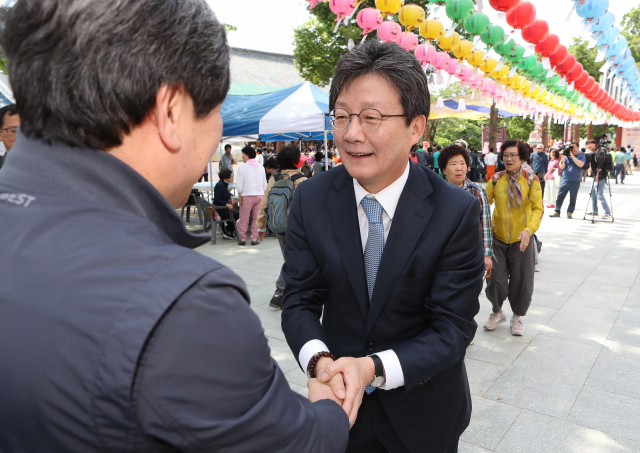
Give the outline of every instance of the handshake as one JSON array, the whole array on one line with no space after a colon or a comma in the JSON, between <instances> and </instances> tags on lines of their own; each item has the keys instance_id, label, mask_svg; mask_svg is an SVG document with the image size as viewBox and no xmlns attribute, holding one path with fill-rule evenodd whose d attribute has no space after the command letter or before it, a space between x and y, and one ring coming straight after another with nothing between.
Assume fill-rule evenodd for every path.
<instances>
[{"instance_id":1,"label":"handshake","mask_svg":"<svg viewBox=\"0 0 640 453\"><path fill-rule=\"evenodd\" d=\"M331 399L340 405L348 415L351 427L355 422L366 386L372 382L375 376L375 366L373 360L369 357L358 358L344 357L335 361L328 357L322 357L317 361L315 372L316 378L309 379L307 386L309 390L309 399L313 402L323 399Z\"/></svg>"}]
</instances>

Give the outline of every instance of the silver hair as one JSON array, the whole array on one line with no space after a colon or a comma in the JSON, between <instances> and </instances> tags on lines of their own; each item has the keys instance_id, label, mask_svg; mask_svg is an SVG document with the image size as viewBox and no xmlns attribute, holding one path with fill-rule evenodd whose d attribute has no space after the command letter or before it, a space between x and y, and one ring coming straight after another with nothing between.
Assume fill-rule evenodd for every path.
<instances>
[{"instance_id":1,"label":"silver hair","mask_svg":"<svg viewBox=\"0 0 640 453\"><path fill-rule=\"evenodd\" d=\"M223 102L230 86L229 52L224 29L204 0L19 0L8 12L1 38L3 48L7 57L10 80L21 121L21 130L29 136L49 141L56 140L75 146L103 149L119 145L123 137L143 121L154 105L157 93L162 85L183 86L193 100L196 117L202 117Z\"/></svg>"},{"instance_id":2,"label":"silver hair","mask_svg":"<svg viewBox=\"0 0 640 453\"><path fill-rule=\"evenodd\" d=\"M341 92L352 82L359 77L369 74L375 74L384 77L398 92L402 106L406 115L406 124L409 125L413 119L421 115L428 119L430 111L430 97L427 78L420 64L413 54L394 43L382 43L375 39L366 41L355 47L341 58L335 70L330 89L329 109L333 110L337 99Z\"/></svg>"}]
</instances>

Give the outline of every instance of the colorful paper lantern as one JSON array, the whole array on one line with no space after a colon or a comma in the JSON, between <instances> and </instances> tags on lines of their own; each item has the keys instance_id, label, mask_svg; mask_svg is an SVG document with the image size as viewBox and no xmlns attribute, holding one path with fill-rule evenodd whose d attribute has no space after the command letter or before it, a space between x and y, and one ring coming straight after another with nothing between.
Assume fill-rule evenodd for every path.
<instances>
[{"instance_id":1,"label":"colorful paper lantern","mask_svg":"<svg viewBox=\"0 0 640 453\"><path fill-rule=\"evenodd\" d=\"M396 14L400 11L404 4L404 0L375 0L375 4L377 9L384 15L390 16L394 16Z\"/></svg>"},{"instance_id":2,"label":"colorful paper lantern","mask_svg":"<svg viewBox=\"0 0 640 453\"><path fill-rule=\"evenodd\" d=\"M482 62L485 52L482 51L478 49L477 49L470 53L466 59L466 60L472 67L477 68L482 64Z\"/></svg>"},{"instance_id":3,"label":"colorful paper lantern","mask_svg":"<svg viewBox=\"0 0 640 453\"><path fill-rule=\"evenodd\" d=\"M424 22L425 18L425 12L423 8L417 5L413 4L409 4L402 7L399 14L399 22L409 30L417 28Z\"/></svg>"},{"instance_id":4,"label":"colorful paper lantern","mask_svg":"<svg viewBox=\"0 0 640 453\"><path fill-rule=\"evenodd\" d=\"M357 5L356 0L329 0L329 6L332 12L334 12L337 16L336 21L340 21L349 16L353 12Z\"/></svg>"},{"instance_id":5,"label":"colorful paper lantern","mask_svg":"<svg viewBox=\"0 0 640 453\"><path fill-rule=\"evenodd\" d=\"M602 33L608 30L614 26L615 21L615 17L613 13L609 11L595 20L591 26L590 30L594 35L594 37L598 37Z\"/></svg>"},{"instance_id":6,"label":"colorful paper lantern","mask_svg":"<svg viewBox=\"0 0 640 453\"><path fill-rule=\"evenodd\" d=\"M446 34L439 38L438 44L442 49L447 51L451 51L460 44L461 40L460 36L457 32L452 32L447 38Z\"/></svg>"},{"instance_id":7,"label":"colorful paper lantern","mask_svg":"<svg viewBox=\"0 0 640 453\"><path fill-rule=\"evenodd\" d=\"M473 14L474 8L474 4L472 0L446 0L446 12L447 16L455 22L461 21Z\"/></svg>"},{"instance_id":8,"label":"colorful paper lantern","mask_svg":"<svg viewBox=\"0 0 640 453\"><path fill-rule=\"evenodd\" d=\"M550 55L549 59L552 66L555 67L563 63L564 62L568 55L568 51L565 45L560 44L557 49L554 53Z\"/></svg>"},{"instance_id":9,"label":"colorful paper lantern","mask_svg":"<svg viewBox=\"0 0 640 453\"><path fill-rule=\"evenodd\" d=\"M473 48L473 43L468 40L461 40L458 46L453 49L452 52L458 59L466 59L468 55L469 55Z\"/></svg>"},{"instance_id":10,"label":"colorful paper lantern","mask_svg":"<svg viewBox=\"0 0 640 453\"><path fill-rule=\"evenodd\" d=\"M494 45L493 50L497 53L503 57L506 57L514 53L517 45L513 39L509 38L502 42Z\"/></svg>"},{"instance_id":11,"label":"colorful paper lantern","mask_svg":"<svg viewBox=\"0 0 640 453\"><path fill-rule=\"evenodd\" d=\"M436 54L435 55L431 61L432 66L434 66L437 70L444 69L449 63L451 59L451 58L447 53L443 52L436 52Z\"/></svg>"},{"instance_id":12,"label":"colorful paper lantern","mask_svg":"<svg viewBox=\"0 0 640 453\"><path fill-rule=\"evenodd\" d=\"M373 8L365 8L360 10L356 17L356 20L359 27L363 29L362 35L365 35L377 29L381 25L383 21L382 17L377 9Z\"/></svg>"},{"instance_id":13,"label":"colorful paper lantern","mask_svg":"<svg viewBox=\"0 0 640 453\"><path fill-rule=\"evenodd\" d=\"M526 49L522 46L518 45L517 44L513 53L505 56L506 59L514 63L516 63L520 62L523 58L526 51Z\"/></svg>"},{"instance_id":14,"label":"colorful paper lantern","mask_svg":"<svg viewBox=\"0 0 640 453\"><path fill-rule=\"evenodd\" d=\"M565 75L569 72L573 70L577 62L576 57L571 54L566 54L564 61L556 66L556 71L560 74ZM553 60L552 61L553 64Z\"/></svg>"},{"instance_id":15,"label":"colorful paper lantern","mask_svg":"<svg viewBox=\"0 0 640 453\"><path fill-rule=\"evenodd\" d=\"M405 31L401 36L401 39L398 40L398 42L404 49L408 51L412 51L416 48L419 43L419 39L417 35L409 31Z\"/></svg>"},{"instance_id":16,"label":"colorful paper lantern","mask_svg":"<svg viewBox=\"0 0 640 453\"><path fill-rule=\"evenodd\" d=\"M484 60L481 63L478 67L480 70L486 74L489 74L493 72L497 66L498 62L498 61L490 57L489 57Z\"/></svg>"},{"instance_id":17,"label":"colorful paper lantern","mask_svg":"<svg viewBox=\"0 0 640 453\"><path fill-rule=\"evenodd\" d=\"M475 13L470 16L464 20L463 26L466 31L470 34L474 36L480 35L486 32L489 28L491 24L489 17L485 14L481 13Z\"/></svg>"},{"instance_id":18,"label":"colorful paper lantern","mask_svg":"<svg viewBox=\"0 0 640 453\"><path fill-rule=\"evenodd\" d=\"M538 19L529 25L523 28L521 32L523 39L527 42L532 44L536 44L544 40L548 37L549 33L549 26L547 22L543 20Z\"/></svg>"},{"instance_id":19,"label":"colorful paper lantern","mask_svg":"<svg viewBox=\"0 0 640 453\"><path fill-rule=\"evenodd\" d=\"M505 12L513 8L520 3L520 0L489 0L489 2L493 9L494 9L501 12Z\"/></svg>"},{"instance_id":20,"label":"colorful paper lantern","mask_svg":"<svg viewBox=\"0 0 640 453\"><path fill-rule=\"evenodd\" d=\"M421 63L423 67L426 67L429 62L433 59L437 51L433 45L427 44L420 44L415 48L414 53L416 57Z\"/></svg>"},{"instance_id":21,"label":"colorful paper lantern","mask_svg":"<svg viewBox=\"0 0 640 453\"><path fill-rule=\"evenodd\" d=\"M443 25L439 20L431 19L427 20L420 25L419 30L421 36L428 40L436 40L440 38L443 34Z\"/></svg>"},{"instance_id":22,"label":"colorful paper lantern","mask_svg":"<svg viewBox=\"0 0 640 453\"><path fill-rule=\"evenodd\" d=\"M385 21L377 28L378 36L382 41L387 42L398 42L398 40L401 36L402 32L400 25L395 22L391 21Z\"/></svg>"},{"instance_id":23,"label":"colorful paper lantern","mask_svg":"<svg viewBox=\"0 0 640 453\"><path fill-rule=\"evenodd\" d=\"M509 25L516 29L521 29L531 24L535 21L536 11L535 6L531 3L527 1L521 1L520 3L506 13L506 20Z\"/></svg>"},{"instance_id":24,"label":"colorful paper lantern","mask_svg":"<svg viewBox=\"0 0 640 453\"><path fill-rule=\"evenodd\" d=\"M560 45L560 41L558 36L554 34L549 34L546 39L542 41L537 43L535 47L535 52L539 54L544 57L550 57L553 53L557 51Z\"/></svg>"},{"instance_id":25,"label":"colorful paper lantern","mask_svg":"<svg viewBox=\"0 0 640 453\"><path fill-rule=\"evenodd\" d=\"M486 31L480 35L481 41L488 46L492 47L505 41L505 33L503 27L496 25L494 25L489 27L487 31Z\"/></svg>"},{"instance_id":26,"label":"colorful paper lantern","mask_svg":"<svg viewBox=\"0 0 640 453\"><path fill-rule=\"evenodd\" d=\"M567 80L572 81L576 81L581 77L584 72L582 64L578 63L576 63L574 67L569 71L566 74L566 76Z\"/></svg>"},{"instance_id":27,"label":"colorful paper lantern","mask_svg":"<svg viewBox=\"0 0 640 453\"><path fill-rule=\"evenodd\" d=\"M529 69L528 73L530 77L534 78L539 80L541 75L544 75L546 80L546 71L543 66L541 62L536 61L536 63L533 68Z\"/></svg>"},{"instance_id":28,"label":"colorful paper lantern","mask_svg":"<svg viewBox=\"0 0 640 453\"><path fill-rule=\"evenodd\" d=\"M447 65L444 69L449 75L453 75L457 72L458 68L458 60L454 59L450 59L450 60Z\"/></svg>"},{"instance_id":29,"label":"colorful paper lantern","mask_svg":"<svg viewBox=\"0 0 640 453\"><path fill-rule=\"evenodd\" d=\"M577 15L585 20L586 23L591 23L597 18L602 17L609 8L609 0L584 0L577 3L576 10Z\"/></svg>"}]
</instances>

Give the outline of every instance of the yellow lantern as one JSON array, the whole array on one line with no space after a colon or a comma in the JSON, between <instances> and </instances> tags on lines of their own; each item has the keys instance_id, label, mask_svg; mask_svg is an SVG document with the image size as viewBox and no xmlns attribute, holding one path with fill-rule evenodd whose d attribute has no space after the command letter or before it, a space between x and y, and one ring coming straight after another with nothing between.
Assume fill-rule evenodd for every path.
<instances>
[{"instance_id":1,"label":"yellow lantern","mask_svg":"<svg viewBox=\"0 0 640 453\"><path fill-rule=\"evenodd\" d=\"M522 77L517 74L512 75L514 76L508 78L506 85L513 89L517 89L519 86L521 82L521 78Z\"/></svg>"},{"instance_id":2,"label":"yellow lantern","mask_svg":"<svg viewBox=\"0 0 640 453\"><path fill-rule=\"evenodd\" d=\"M485 52L481 50L477 49L472 52L469 55L466 59L466 60L472 67L477 68L482 64L482 60L484 56Z\"/></svg>"},{"instance_id":3,"label":"yellow lantern","mask_svg":"<svg viewBox=\"0 0 640 453\"><path fill-rule=\"evenodd\" d=\"M490 57L482 61L480 65L479 64L479 69L486 74L488 74L492 73L495 69L498 63L497 60L494 59Z\"/></svg>"},{"instance_id":4,"label":"yellow lantern","mask_svg":"<svg viewBox=\"0 0 640 453\"><path fill-rule=\"evenodd\" d=\"M495 70L491 72L491 75L494 79L499 80L504 84L506 85L509 78L509 72L510 72L509 68L503 65L500 69L501 70Z\"/></svg>"},{"instance_id":5,"label":"yellow lantern","mask_svg":"<svg viewBox=\"0 0 640 453\"><path fill-rule=\"evenodd\" d=\"M443 34L444 27L442 23L434 19L424 21L419 28L419 32L421 36L428 40L436 40L440 38Z\"/></svg>"},{"instance_id":6,"label":"yellow lantern","mask_svg":"<svg viewBox=\"0 0 640 453\"><path fill-rule=\"evenodd\" d=\"M401 24L405 26L407 30L411 30L419 27L424 22L425 18L425 13L424 9L417 5L413 4L409 4L401 8L399 15L399 20Z\"/></svg>"},{"instance_id":7,"label":"yellow lantern","mask_svg":"<svg viewBox=\"0 0 640 453\"><path fill-rule=\"evenodd\" d=\"M461 40L460 44L451 51L459 59L466 59L470 53L473 47L473 43L468 40Z\"/></svg>"},{"instance_id":8,"label":"yellow lantern","mask_svg":"<svg viewBox=\"0 0 640 453\"><path fill-rule=\"evenodd\" d=\"M402 8L404 4L404 0L376 0L375 3L376 7L383 15L387 15L392 16L398 13Z\"/></svg>"},{"instance_id":9,"label":"yellow lantern","mask_svg":"<svg viewBox=\"0 0 640 453\"><path fill-rule=\"evenodd\" d=\"M524 96L529 97L530 97L530 93L531 81L528 81L528 80L523 83L518 89Z\"/></svg>"},{"instance_id":10,"label":"yellow lantern","mask_svg":"<svg viewBox=\"0 0 640 453\"><path fill-rule=\"evenodd\" d=\"M460 45L461 41L461 37L457 32L453 32L449 37L446 37L446 34L438 39L438 45L444 50L448 51L452 51L456 47Z\"/></svg>"}]
</instances>

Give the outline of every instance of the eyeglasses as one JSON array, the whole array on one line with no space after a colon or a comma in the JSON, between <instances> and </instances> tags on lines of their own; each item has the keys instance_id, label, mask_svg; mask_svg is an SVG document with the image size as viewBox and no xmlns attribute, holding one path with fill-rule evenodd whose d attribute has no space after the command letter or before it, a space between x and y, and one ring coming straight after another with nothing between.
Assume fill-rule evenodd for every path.
<instances>
[{"instance_id":1,"label":"eyeglasses","mask_svg":"<svg viewBox=\"0 0 640 453\"><path fill-rule=\"evenodd\" d=\"M368 131L374 131L379 128L383 120L390 117L405 117L408 115L404 114L386 115L375 109L369 108L363 110L358 114L350 113L345 109L335 109L328 114L330 122L333 128L337 130L342 130L348 127L351 121L351 117L355 115L359 118L362 128Z\"/></svg>"},{"instance_id":2,"label":"eyeglasses","mask_svg":"<svg viewBox=\"0 0 640 453\"><path fill-rule=\"evenodd\" d=\"M509 160L517 158L519 158L519 154L515 153L516 154L505 154L503 155L503 159L505 160L509 159Z\"/></svg>"},{"instance_id":3,"label":"eyeglasses","mask_svg":"<svg viewBox=\"0 0 640 453\"><path fill-rule=\"evenodd\" d=\"M0 128L0 131L6 131L8 135L13 136L15 136L17 132L18 128L18 127L13 126L15 127L4 128Z\"/></svg>"}]
</instances>

